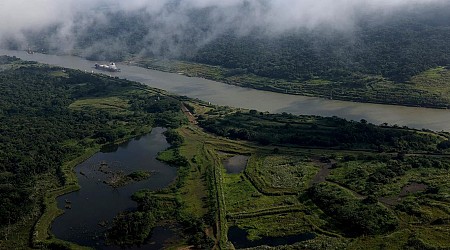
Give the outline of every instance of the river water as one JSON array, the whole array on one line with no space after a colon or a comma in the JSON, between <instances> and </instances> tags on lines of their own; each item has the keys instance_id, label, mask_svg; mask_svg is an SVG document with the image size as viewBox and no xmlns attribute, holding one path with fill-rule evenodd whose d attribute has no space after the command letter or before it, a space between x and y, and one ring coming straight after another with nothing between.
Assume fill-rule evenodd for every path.
<instances>
[{"instance_id":1,"label":"river water","mask_svg":"<svg viewBox=\"0 0 450 250\"><path fill-rule=\"evenodd\" d=\"M294 95L290 95L259 90L242 88L204 79L157 71L128 65L118 64L121 72L107 74L143 83L152 87L163 89L173 93L203 100L215 104L280 113L285 112L295 114L301 114L327 116L336 116L358 121L364 119L375 124L387 123L393 125L407 126L420 129L425 128L438 131L450 131L450 110L435 109L375 104L348 102ZM103 73L95 70L93 66L96 62L89 61L78 57L37 54L29 54L23 51L0 50L0 55L15 56L25 60L30 60L75 69L84 70L88 72Z\"/></svg>"},{"instance_id":2,"label":"river water","mask_svg":"<svg viewBox=\"0 0 450 250\"><path fill-rule=\"evenodd\" d=\"M84 162L78 165L75 169L81 190L57 197L58 207L65 210L65 213L54 220L51 226L51 231L57 238L100 249L120 249L115 247L108 247L103 245L106 228L111 225L112 220L119 212L136 209L136 203L130 199L131 195L141 189L155 190L165 188L176 178L177 169L156 160L157 153L166 149L169 145L162 133L164 129L154 127L151 133L123 144L112 150L97 153ZM129 184L118 188L113 188L103 182L112 176L107 172L116 172L121 171L127 174L137 171L149 171L154 172L152 176L146 180ZM165 240L174 236L169 229L157 228L149 240L150 245L145 246L144 249L160 249Z\"/></svg>"}]
</instances>

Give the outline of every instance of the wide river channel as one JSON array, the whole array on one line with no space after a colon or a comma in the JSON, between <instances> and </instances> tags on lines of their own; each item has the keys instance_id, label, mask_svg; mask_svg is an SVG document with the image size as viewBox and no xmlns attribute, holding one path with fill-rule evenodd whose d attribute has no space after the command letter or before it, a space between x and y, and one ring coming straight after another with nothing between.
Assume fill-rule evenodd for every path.
<instances>
[{"instance_id":1,"label":"wide river channel","mask_svg":"<svg viewBox=\"0 0 450 250\"><path fill-rule=\"evenodd\" d=\"M152 70L134 66L118 64L122 72L111 73L111 75L143 83L152 87L159 88L173 93L203 100L215 104L280 113L285 112L295 114L301 114L325 116L336 116L358 121L364 119L375 124L387 123L392 125L407 126L420 129L425 128L437 131L450 131L450 110L444 109L434 109L424 108L350 102L276 93L233 86L209 80ZM0 55L16 56L24 60L30 60L89 72L104 73L94 70L93 66L96 62L89 61L79 57L38 54L29 54L23 51L0 50Z\"/></svg>"}]
</instances>

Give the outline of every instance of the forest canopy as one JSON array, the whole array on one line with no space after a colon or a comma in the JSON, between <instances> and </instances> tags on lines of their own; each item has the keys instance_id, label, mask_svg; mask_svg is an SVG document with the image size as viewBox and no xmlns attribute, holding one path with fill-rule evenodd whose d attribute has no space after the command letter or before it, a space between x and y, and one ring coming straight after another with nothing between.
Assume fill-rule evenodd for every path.
<instances>
[{"instance_id":1,"label":"forest canopy","mask_svg":"<svg viewBox=\"0 0 450 250\"><path fill-rule=\"evenodd\" d=\"M350 84L363 81L368 75L384 77L395 82L407 82L413 76L437 66L450 66L450 56L448 49L450 43L450 4L442 3L393 11L389 16L378 13L367 13L363 11L354 17L354 26L334 30L326 25L308 29L304 27L277 32L260 26L250 27L244 32L235 31L235 26L223 24L217 29L217 23L210 20L214 13L214 8L188 10L182 31L174 27L168 30L168 24L145 11L121 11L108 13L102 22L98 21L88 26L77 23L73 25L73 52L94 60L126 60L132 55L147 57L169 58L220 66L233 70L234 74L254 74L258 76L289 80L298 80L321 79L336 82L345 82ZM25 34L27 41L36 49L45 51L66 50L68 48L55 48L52 41L61 27L50 27L39 32L32 30ZM20 41L10 40L5 44L10 48L20 48Z\"/></svg>"},{"instance_id":2,"label":"forest canopy","mask_svg":"<svg viewBox=\"0 0 450 250\"><path fill-rule=\"evenodd\" d=\"M1 56L0 62L0 88L0 201L0 229L6 225L12 224L37 208L43 193L46 189L66 184L66 176L62 168L63 164L83 154L86 149L112 143L148 132L154 126L177 127L185 121L180 109L180 103L175 99L148 90L140 84L100 75L88 74L82 72L21 61L16 58ZM43 186L42 180L50 186Z\"/></svg>"}]
</instances>

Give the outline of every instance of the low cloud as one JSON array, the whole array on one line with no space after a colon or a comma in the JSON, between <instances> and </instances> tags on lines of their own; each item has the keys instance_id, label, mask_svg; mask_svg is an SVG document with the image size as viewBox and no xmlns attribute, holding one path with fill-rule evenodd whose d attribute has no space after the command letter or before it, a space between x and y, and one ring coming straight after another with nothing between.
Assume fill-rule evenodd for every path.
<instances>
[{"instance_id":1,"label":"low cloud","mask_svg":"<svg viewBox=\"0 0 450 250\"><path fill-rule=\"evenodd\" d=\"M107 26L109 22L114 22L110 17L119 13L132 16L137 14L142 16L144 39L151 37L152 43L152 48L142 48L146 50L161 50L163 46L173 47L180 39L188 40L194 31L196 35L195 44L201 46L224 32L234 32L238 34L246 34L255 29L259 29L271 34L301 29L313 30L321 27L325 27L337 30L351 30L361 15L377 13L376 16L381 19L399 10L415 8L428 4L434 4L445 3L445 0L225 0L221 1L213 0L66 0L3 0L0 4L0 41L15 41L24 46L30 42L27 38L29 33L38 33L43 30L50 31L51 36L45 38L51 43L49 47L59 48L59 50L68 51L74 47L78 37L95 25ZM115 46L121 46L121 41L114 41ZM129 27L124 26L124 34ZM201 21L196 20L201 15Z\"/></svg>"}]
</instances>

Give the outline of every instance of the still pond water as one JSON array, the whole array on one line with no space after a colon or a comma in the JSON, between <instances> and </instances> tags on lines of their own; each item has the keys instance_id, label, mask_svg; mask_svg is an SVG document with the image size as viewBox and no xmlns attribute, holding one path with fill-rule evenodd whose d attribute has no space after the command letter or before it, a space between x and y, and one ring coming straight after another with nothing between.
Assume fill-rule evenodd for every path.
<instances>
[{"instance_id":1,"label":"still pond water","mask_svg":"<svg viewBox=\"0 0 450 250\"><path fill-rule=\"evenodd\" d=\"M136 209L136 203L129 198L133 193L141 189L157 190L168 186L176 178L176 169L156 160L157 153L166 149L169 145L166 141L163 128L154 128L150 134L137 138L119 146L114 150L109 149L109 152L99 152L75 168L81 189L75 192L61 196L57 199L59 208L66 210L64 214L57 218L52 225L52 233L58 238L87 246L94 246L101 249L109 249L102 244L106 227L110 225L113 219L119 212ZM123 171L127 174L141 170L154 172L152 176L146 180L132 183L120 188L113 188L102 182L110 176L104 172L111 171ZM154 231L153 239L149 239L149 243L155 242L158 243L144 246L145 249L160 249L162 242L174 235L172 231L164 228L159 228ZM64 208L71 205L71 209Z\"/></svg>"},{"instance_id":2,"label":"still pond water","mask_svg":"<svg viewBox=\"0 0 450 250\"><path fill-rule=\"evenodd\" d=\"M249 157L250 156L240 155L236 155L222 161L223 165L228 173L231 174L235 174L243 172L245 169L246 168Z\"/></svg>"}]
</instances>

